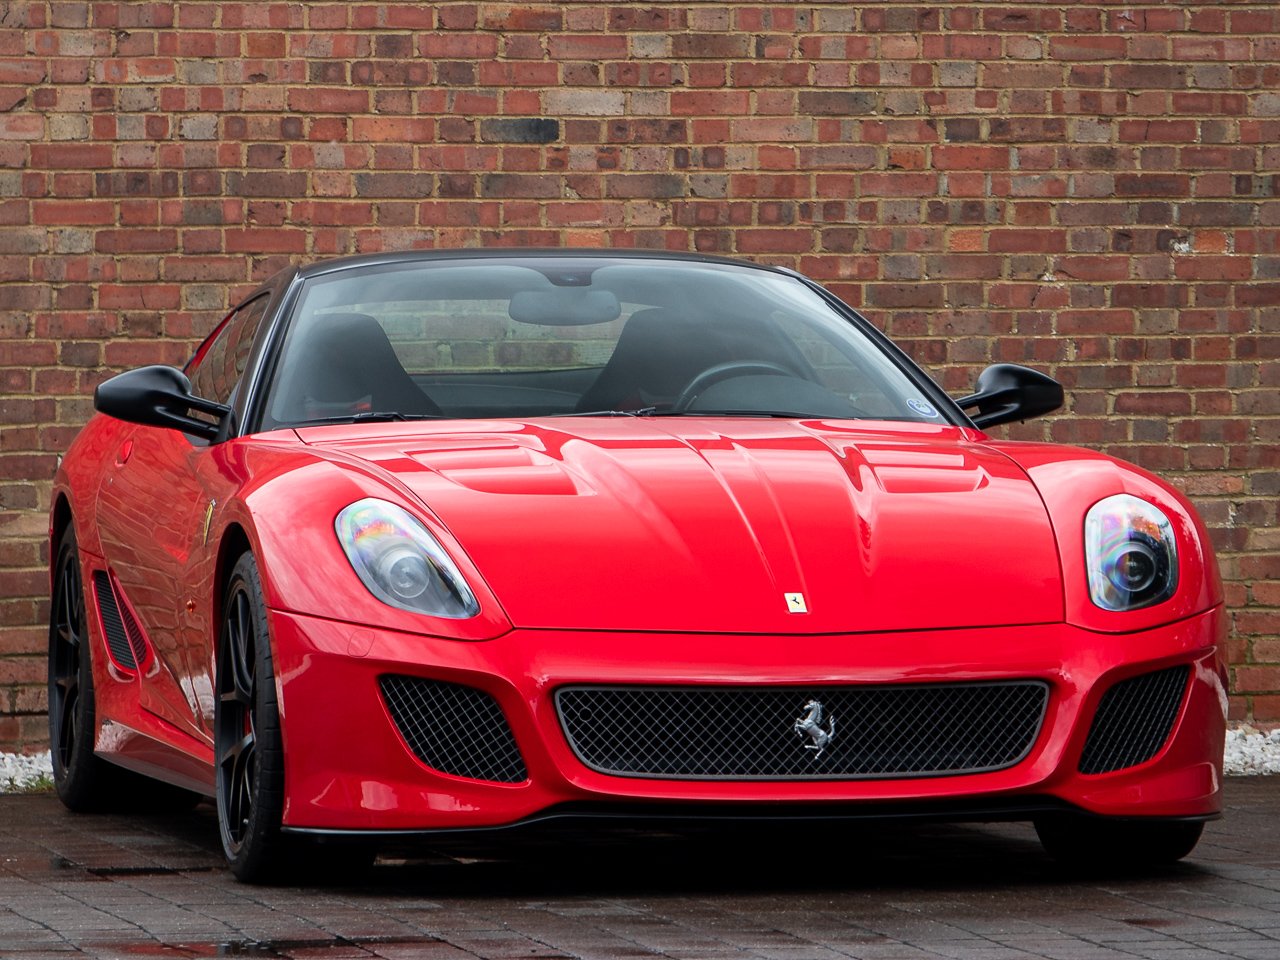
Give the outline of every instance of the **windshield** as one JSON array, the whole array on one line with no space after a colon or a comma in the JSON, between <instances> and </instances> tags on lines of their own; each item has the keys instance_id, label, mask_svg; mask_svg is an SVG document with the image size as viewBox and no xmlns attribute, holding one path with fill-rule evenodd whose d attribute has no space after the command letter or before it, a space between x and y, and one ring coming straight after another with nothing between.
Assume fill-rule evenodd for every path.
<instances>
[{"instance_id":1,"label":"windshield","mask_svg":"<svg viewBox=\"0 0 1280 960\"><path fill-rule=\"evenodd\" d=\"M609 257L551 256L393 263L340 270L307 279L293 313L265 408L263 428L366 419L459 418L518 418L579 415L727 415L946 422L924 391L870 338L798 279L748 266Z\"/></svg>"}]
</instances>

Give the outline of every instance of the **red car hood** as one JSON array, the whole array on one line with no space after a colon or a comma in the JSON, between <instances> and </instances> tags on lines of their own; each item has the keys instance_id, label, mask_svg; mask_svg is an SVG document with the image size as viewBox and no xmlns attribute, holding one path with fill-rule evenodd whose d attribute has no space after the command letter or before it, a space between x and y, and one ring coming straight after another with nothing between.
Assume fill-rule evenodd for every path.
<instances>
[{"instance_id":1,"label":"red car hood","mask_svg":"<svg viewBox=\"0 0 1280 960\"><path fill-rule=\"evenodd\" d=\"M1052 527L1037 490L1018 466L955 428L913 424L805 422L736 418L565 418L539 421L367 425L299 430L304 441L373 463L413 491L455 536L518 628L759 633L833 633L1043 623L1063 619L1062 583Z\"/></svg>"}]
</instances>

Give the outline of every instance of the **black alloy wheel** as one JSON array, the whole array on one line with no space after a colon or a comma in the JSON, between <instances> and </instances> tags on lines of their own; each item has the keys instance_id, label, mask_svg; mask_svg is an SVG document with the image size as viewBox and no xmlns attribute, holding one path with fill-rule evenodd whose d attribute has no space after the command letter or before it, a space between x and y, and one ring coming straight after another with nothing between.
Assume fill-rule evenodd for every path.
<instances>
[{"instance_id":1,"label":"black alloy wheel","mask_svg":"<svg viewBox=\"0 0 1280 960\"><path fill-rule=\"evenodd\" d=\"M71 810L84 811L100 807L110 794L105 788L110 768L94 754L95 716L91 651L86 624L85 592L74 528L68 527L59 543L53 579L50 613L48 675L48 702L50 739L55 787L62 802Z\"/></svg>"},{"instance_id":2,"label":"black alloy wheel","mask_svg":"<svg viewBox=\"0 0 1280 960\"><path fill-rule=\"evenodd\" d=\"M258 568L252 554L246 553L235 564L225 590L217 660L214 732L216 808L220 834L225 855L236 878L249 883L272 883L296 880L308 883L350 882L371 865L377 849L369 844L336 840L324 842L283 835L284 753L266 606Z\"/></svg>"},{"instance_id":3,"label":"black alloy wheel","mask_svg":"<svg viewBox=\"0 0 1280 960\"><path fill-rule=\"evenodd\" d=\"M256 561L246 552L234 566L225 591L217 659L215 716L216 808L223 849L235 876L253 883L269 879L281 872L283 853L280 830L283 804L283 755L265 603Z\"/></svg>"}]
</instances>

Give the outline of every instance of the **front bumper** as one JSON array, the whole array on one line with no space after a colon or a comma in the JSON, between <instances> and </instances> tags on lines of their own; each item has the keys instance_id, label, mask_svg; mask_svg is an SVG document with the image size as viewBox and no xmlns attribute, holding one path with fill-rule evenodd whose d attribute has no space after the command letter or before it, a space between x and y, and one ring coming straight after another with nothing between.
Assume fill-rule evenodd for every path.
<instances>
[{"instance_id":1,"label":"front bumper","mask_svg":"<svg viewBox=\"0 0 1280 960\"><path fill-rule=\"evenodd\" d=\"M280 611L270 613L286 758L284 825L293 830L407 831L487 828L532 820L556 810L721 812L751 816L778 812L836 816L935 810L1029 812L1067 807L1105 816L1204 818L1219 813L1227 681L1221 654L1221 607L1157 629L1123 635L1095 633L1063 624L834 636L729 636L518 630L486 642L464 642L362 627ZM1028 754L1014 765L997 771L932 777L843 780L693 780L614 776L590 770L572 752L555 710L554 691L569 684L718 685L916 684L1015 679L1041 679L1050 686L1045 720ZM506 715L529 778L516 784L482 782L433 771L411 754L384 705L377 680L386 674L417 676L475 687L492 695ZM1170 736L1153 758L1131 768L1091 776L1077 772L1081 753L1101 697L1115 682L1179 664L1192 668Z\"/></svg>"}]
</instances>

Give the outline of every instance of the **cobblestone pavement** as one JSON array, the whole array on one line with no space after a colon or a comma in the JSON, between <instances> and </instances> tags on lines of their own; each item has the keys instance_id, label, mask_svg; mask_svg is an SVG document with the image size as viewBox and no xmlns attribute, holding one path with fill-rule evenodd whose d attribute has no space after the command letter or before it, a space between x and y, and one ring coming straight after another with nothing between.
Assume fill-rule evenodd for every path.
<instances>
[{"instance_id":1,"label":"cobblestone pavement","mask_svg":"<svg viewBox=\"0 0 1280 960\"><path fill-rule=\"evenodd\" d=\"M262 888L238 885L221 866L212 811L206 806L181 817L72 816L51 796L0 796L0 958L249 956L303 958L404 958L629 957L914 960L1029 960L1280 958L1280 778L1228 781L1228 817L1211 825L1190 861L1138 875L1070 875L1044 857L1029 825L879 826L841 832L685 837L650 832L526 839L496 847L436 848L415 859L384 857L365 879L351 886Z\"/></svg>"}]
</instances>

